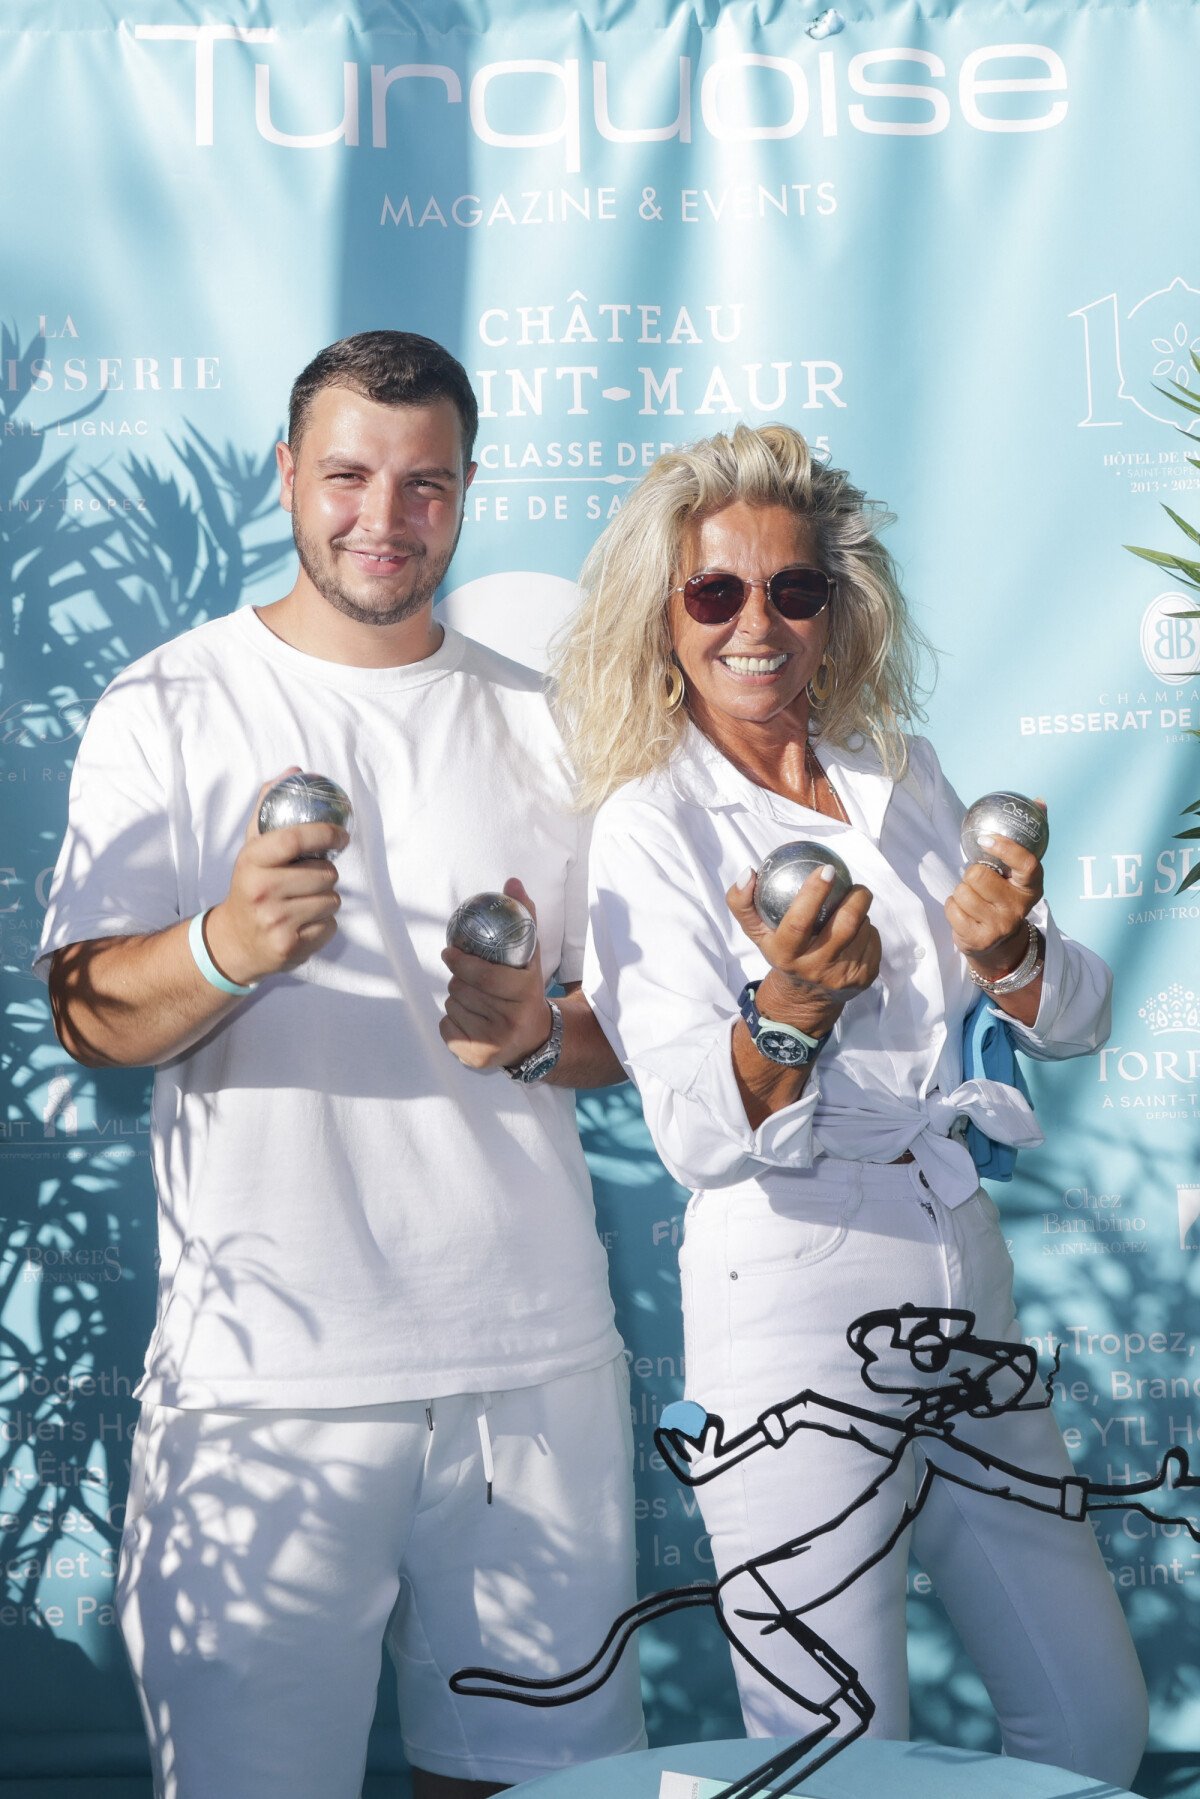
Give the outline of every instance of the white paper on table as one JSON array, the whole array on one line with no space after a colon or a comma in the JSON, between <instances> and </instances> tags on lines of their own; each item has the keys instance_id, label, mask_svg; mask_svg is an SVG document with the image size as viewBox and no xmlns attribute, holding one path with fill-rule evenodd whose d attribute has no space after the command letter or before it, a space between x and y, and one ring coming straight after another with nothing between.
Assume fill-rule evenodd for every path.
<instances>
[{"instance_id":1,"label":"white paper on table","mask_svg":"<svg viewBox=\"0 0 1200 1799\"><path fill-rule=\"evenodd\" d=\"M659 1799L710 1799L729 1783L706 1778L665 1771L661 1774Z\"/></svg>"},{"instance_id":2,"label":"white paper on table","mask_svg":"<svg viewBox=\"0 0 1200 1799\"><path fill-rule=\"evenodd\" d=\"M727 1788L729 1781L665 1771L661 1775L658 1799L713 1799ZM766 1788L750 1798L764 1799ZM794 1795L792 1799L804 1799L804 1795Z\"/></svg>"}]
</instances>

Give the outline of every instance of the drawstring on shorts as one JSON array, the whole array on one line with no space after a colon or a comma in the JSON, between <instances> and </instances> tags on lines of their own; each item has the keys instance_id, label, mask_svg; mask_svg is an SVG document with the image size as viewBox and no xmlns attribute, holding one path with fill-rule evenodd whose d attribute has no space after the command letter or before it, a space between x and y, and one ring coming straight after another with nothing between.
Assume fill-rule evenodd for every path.
<instances>
[{"instance_id":1,"label":"drawstring on shorts","mask_svg":"<svg viewBox=\"0 0 1200 1799\"><path fill-rule=\"evenodd\" d=\"M487 1415L492 1396L488 1393L475 1394L476 1417L486 1489L486 1504L492 1505L495 1470L492 1443ZM433 1433L435 1426L435 1399L425 1403L425 1416L429 1432Z\"/></svg>"},{"instance_id":2,"label":"drawstring on shorts","mask_svg":"<svg viewBox=\"0 0 1200 1799\"><path fill-rule=\"evenodd\" d=\"M477 1422L480 1439L486 1488L486 1504L491 1505L493 1500L494 1464L490 1431L487 1415L490 1395L480 1394L478 1404Z\"/></svg>"}]
</instances>

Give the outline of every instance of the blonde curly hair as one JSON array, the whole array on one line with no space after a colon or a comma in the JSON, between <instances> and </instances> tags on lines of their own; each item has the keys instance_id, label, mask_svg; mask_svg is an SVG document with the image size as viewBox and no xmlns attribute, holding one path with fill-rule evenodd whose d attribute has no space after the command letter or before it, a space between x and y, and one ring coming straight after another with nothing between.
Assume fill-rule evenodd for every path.
<instances>
[{"instance_id":1,"label":"blonde curly hair","mask_svg":"<svg viewBox=\"0 0 1200 1799\"><path fill-rule=\"evenodd\" d=\"M666 764L686 727L687 708L667 709L671 649L667 596L678 575L682 534L690 524L739 501L755 507L783 507L807 521L814 534L820 564L838 585L830 608L828 648L833 666L833 688L822 702L810 701L818 736L840 746L861 735L874 741L886 771L898 778L907 763L902 721L921 719L921 664L930 647L908 613L893 560L876 535L892 516L866 500L845 474L814 459L802 434L782 424L742 426L661 455L596 542L581 571L582 606L556 647L553 663L557 707L577 775L579 805L591 809L624 784Z\"/></svg>"}]
</instances>

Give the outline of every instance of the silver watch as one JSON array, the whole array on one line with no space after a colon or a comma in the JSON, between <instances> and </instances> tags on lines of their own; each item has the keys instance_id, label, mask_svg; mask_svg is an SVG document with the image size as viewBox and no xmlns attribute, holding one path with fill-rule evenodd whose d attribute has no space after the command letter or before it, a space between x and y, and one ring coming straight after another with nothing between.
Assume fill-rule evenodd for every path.
<instances>
[{"instance_id":1,"label":"silver watch","mask_svg":"<svg viewBox=\"0 0 1200 1799\"><path fill-rule=\"evenodd\" d=\"M542 1045L530 1051L518 1062L505 1066L505 1071L511 1079L526 1084L533 1084L545 1080L558 1064L562 1051L564 1028L562 1011L554 1001L547 999L552 1021L550 1035Z\"/></svg>"}]
</instances>

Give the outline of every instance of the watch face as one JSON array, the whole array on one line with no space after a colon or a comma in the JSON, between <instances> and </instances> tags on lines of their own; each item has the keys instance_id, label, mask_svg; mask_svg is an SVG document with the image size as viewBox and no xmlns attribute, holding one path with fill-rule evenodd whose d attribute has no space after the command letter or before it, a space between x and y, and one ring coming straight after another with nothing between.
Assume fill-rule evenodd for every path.
<instances>
[{"instance_id":1,"label":"watch face","mask_svg":"<svg viewBox=\"0 0 1200 1799\"><path fill-rule=\"evenodd\" d=\"M791 1067L806 1065L813 1051L788 1033L767 1028L760 1031L755 1040L756 1048L768 1059L778 1064Z\"/></svg>"},{"instance_id":2,"label":"watch face","mask_svg":"<svg viewBox=\"0 0 1200 1799\"><path fill-rule=\"evenodd\" d=\"M525 1060L520 1066L519 1081L528 1084L538 1082L556 1066L559 1056L557 1048L546 1050Z\"/></svg>"}]
</instances>

